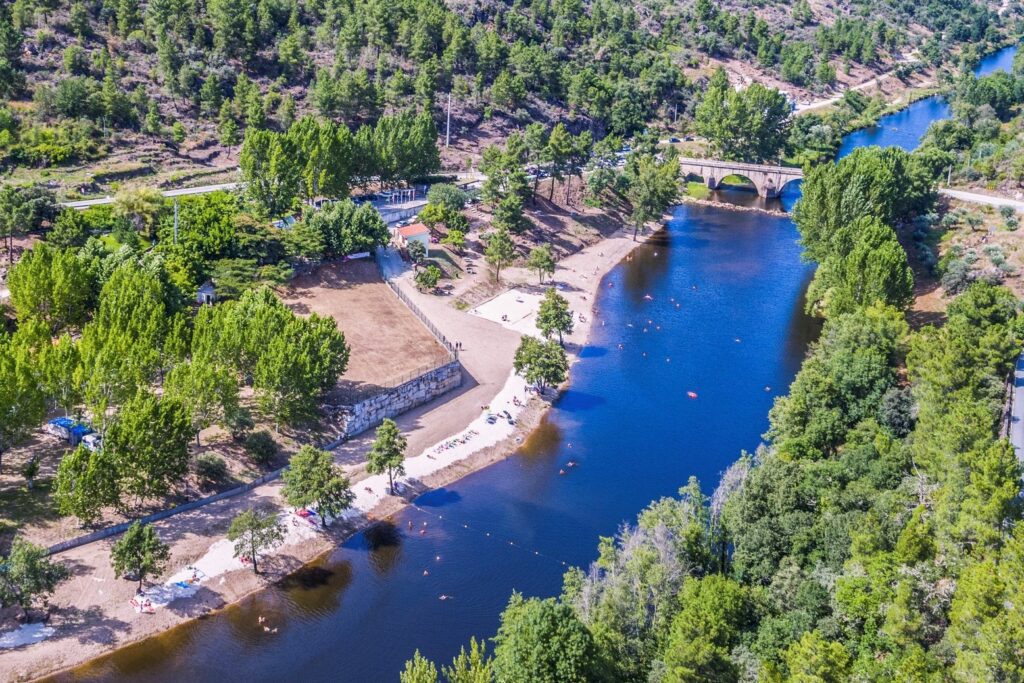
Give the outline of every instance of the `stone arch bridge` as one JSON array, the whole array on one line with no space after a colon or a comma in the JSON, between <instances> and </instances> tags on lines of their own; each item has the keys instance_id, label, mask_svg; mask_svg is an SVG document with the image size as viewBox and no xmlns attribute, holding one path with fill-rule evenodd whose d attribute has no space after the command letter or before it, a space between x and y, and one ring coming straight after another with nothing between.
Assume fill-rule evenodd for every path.
<instances>
[{"instance_id":1,"label":"stone arch bridge","mask_svg":"<svg viewBox=\"0 0 1024 683\"><path fill-rule=\"evenodd\" d=\"M773 198L779 195L786 184L803 179L803 172L800 168L717 160L713 159L679 158L680 169L683 174L701 177L710 189L717 189L721 184L722 179L729 175L737 175L748 179L754 186L761 197Z\"/></svg>"}]
</instances>

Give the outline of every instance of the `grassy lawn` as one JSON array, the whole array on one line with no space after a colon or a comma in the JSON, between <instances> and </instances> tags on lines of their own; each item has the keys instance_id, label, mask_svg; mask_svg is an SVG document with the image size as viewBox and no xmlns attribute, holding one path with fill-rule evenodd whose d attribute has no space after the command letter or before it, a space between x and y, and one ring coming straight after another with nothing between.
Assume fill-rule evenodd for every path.
<instances>
[{"instance_id":1,"label":"grassy lawn","mask_svg":"<svg viewBox=\"0 0 1024 683\"><path fill-rule=\"evenodd\" d=\"M104 233L98 237L106 250L111 253L116 252L122 245L120 241L111 233ZM140 234L139 238L140 244L140 250L146 250L151 246L151 242Z\"/></svg>"},{"instance_id":2,"label":"grassy lawn","mask_svg":"<svg viewBox=\"0 0 1024 683\"><path fill-rule=\"evenodd\" d=\"M691 181L686 183L686 194L690 197L697 199L706 199L710 196L711 192L708 188L705 183L697 181Z\"/></svg>"},{"instance_id":3,"label":"grassy lawn","mask_svg":"<svg viewBox=\"0 0 1024 683\"><path fill-rule=\"evenodd\" d=\"M453 279L457 276L461 276L463 271L456 261L454 257L448 250L441 248L434 248L429 251L428 257L425 261L424 265L434 265L438 267L446 278Z\"/></svg>"}]
</instances>

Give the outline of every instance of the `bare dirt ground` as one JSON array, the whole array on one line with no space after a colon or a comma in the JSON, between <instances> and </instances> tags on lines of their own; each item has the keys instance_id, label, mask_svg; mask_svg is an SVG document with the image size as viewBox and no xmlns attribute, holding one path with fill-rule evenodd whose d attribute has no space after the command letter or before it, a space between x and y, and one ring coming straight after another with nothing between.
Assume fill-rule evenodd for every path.
<instances>
[{"instance_id":1,"label":"bare dirt ground","mask_svg":"<svg viewBox=\"0 0 1024 683\"><path fill-rule=\"evenodd\" d=\"M527 201L529 227L518 234L512 236L516 246L517 258L512 267L523 266L531 248L546 244L550 246L556 261L560 261L627 228L627 218L622 207L608 206L597 208L583 204L583 186L575 177L571 182L567 196L565 183L556 183L552 193L551 179L542 180L538 185L536 198ZM455 283L450 291L455 306L462 308L470 308L501 293L508 287L496 281L492 270L483 257L484 246L481 236L490 231L493 216L489 207L477 204L466 211L473 230L467 236L467 249L463 258L467 265L467 277ZM535 284L538 278L534 272L532 279Z\"/></svg>"},{"instance_id":2,"label":"bare dirt ground","mask_svg":"<svg viewBox=\"0 0 1024 683\"><path fill-rule=\"evenodd\" d=\"M371 393L381 386L389 386L402 378L445 361L448 353L426 328L381 280L375 263L370 258L322 265L313 272L296 277L287 288L279 292L283 301L299 314L315 313L335 318L351 349L349 363L336 391L331 394L332 399L350 399Z\"/></svg>"}]
</instances>

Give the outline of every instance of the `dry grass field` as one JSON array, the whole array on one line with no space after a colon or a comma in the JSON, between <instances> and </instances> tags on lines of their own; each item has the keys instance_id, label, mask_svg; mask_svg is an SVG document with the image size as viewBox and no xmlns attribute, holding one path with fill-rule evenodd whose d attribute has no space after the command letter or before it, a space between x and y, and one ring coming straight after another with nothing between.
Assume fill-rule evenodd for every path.
<instances>
[{"instance_id":1,"label":"dry grass field","mask_svg":"<svg viewBox=\"0 0 1024 683\"><path fill-rule=\"evenodd\" d=\"M325 264L310 273L297 276L287 289L278 292L283 301L299 314L315 313L335 318L351 349L349 364L339 383L338 391L331 398L351 399L371 393L375 387L385 386L446 359L447 352L424 326L382 281L372 259Z\"/></svg>"}]
</instances>

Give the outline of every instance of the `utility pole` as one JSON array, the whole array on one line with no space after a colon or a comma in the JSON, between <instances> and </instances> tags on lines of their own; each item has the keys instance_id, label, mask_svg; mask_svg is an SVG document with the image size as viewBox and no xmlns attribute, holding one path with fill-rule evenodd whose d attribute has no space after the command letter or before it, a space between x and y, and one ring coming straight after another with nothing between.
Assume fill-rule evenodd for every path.
<instances>
[{"instance_id":1,"label":"utility pole","mask_svg":"<svg viewBox=\"0 0 1024 683\"><path fill-rule=\"evenodd\" d=\"M448 95L447 115L446 120L446 139L445 146L446 150L449 146L450 138L450 130L451 108L451 90Z\"/></svg>"}]
</instances>

